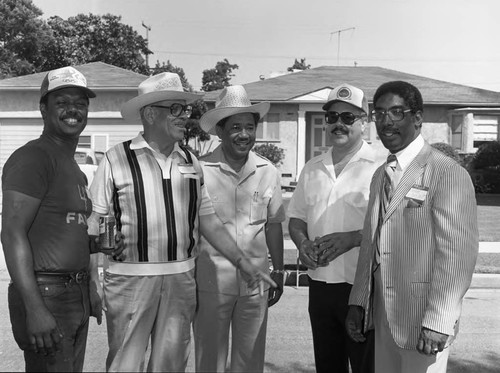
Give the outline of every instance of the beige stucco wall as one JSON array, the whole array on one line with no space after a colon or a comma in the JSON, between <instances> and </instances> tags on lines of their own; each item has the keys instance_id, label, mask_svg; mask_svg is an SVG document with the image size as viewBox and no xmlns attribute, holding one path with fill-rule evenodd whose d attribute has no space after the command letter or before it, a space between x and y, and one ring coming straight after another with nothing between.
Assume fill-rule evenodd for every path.
<instances>
[{"instance_id":1,"label":"beige stucco wall","mask_svg":"<svg viewBox=\"0 0 500 373\"><path fill-rule=\"evenodd\" d=\"M279 169L282 174L292 173L291 179L286 177L283 181L284 185L288 185L290 180L295 180L296 175L296 164L297 160L296 156L297 152L296 148L297 134L297 113L298 107L297 105L279 104L272 104L269 113L279 113L280 120L279 131L279 141L268 142L284 149L285 157L282 165L279 166Z\"/></svg>"}]
</instances>

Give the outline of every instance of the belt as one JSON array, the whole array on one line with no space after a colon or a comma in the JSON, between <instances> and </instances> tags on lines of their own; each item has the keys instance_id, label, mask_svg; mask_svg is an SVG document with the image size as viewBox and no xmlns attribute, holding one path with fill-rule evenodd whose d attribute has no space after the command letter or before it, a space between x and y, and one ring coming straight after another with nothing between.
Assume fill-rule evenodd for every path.
<instances>
[{"instance_id":1,"label":"belt","mask_svg":"<svg viewBox=\"0 0 500 373\"><path fill-rule=\"evenodd\" d=\"M193 257L186 260L169 262L152 263L148 262L123 262L109 261L109 266L107 269L107 273L129 276L144 276L167 275L187 272L195 267L195 261Z\"/></svg>"},{"instance_id":2,"label":"belt","mask_svg":"<svg viewBox=\"0 0 500 373\"><path fill-rule=\"evenodd\" d=\"M72 284L74 283L79 284L87 281L89 276L87 271L81 271L77 272L36 272L35 274L36 282L46 284L53 283L57 283Z\"/></svg>"}]
</instances>

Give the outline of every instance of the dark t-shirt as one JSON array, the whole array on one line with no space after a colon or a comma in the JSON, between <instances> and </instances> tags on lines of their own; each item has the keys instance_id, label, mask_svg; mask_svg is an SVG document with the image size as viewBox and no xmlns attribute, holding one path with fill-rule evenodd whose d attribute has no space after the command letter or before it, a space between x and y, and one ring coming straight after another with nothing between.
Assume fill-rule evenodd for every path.
<instances>
[{"instance_id":1,"label":"dark t-shirt","mask_svg":"<svg viewBox=\"0 0 500 373\"><path fill-rule=\"evenodd\" d=\"M28 237L32 248L35 271L66 272L80 271L88 268L90 256L89 251L89 240L87 232L87 219L92 211L92 204L87 193L87 179L73 158L72 153L43 134L39 139L31 141L14 152L4 165L2 179L2 191L10 190L19 192L41 200L41 204L28 233Z\"/></svg>"}]
</instances>

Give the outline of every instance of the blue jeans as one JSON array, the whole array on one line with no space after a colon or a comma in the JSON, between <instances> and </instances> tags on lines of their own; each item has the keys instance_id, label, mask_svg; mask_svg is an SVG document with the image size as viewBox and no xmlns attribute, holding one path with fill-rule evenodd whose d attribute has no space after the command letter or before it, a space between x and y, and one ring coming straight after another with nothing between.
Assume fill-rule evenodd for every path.
<instances>
[{"instance_id":1,"label":"blue jeans","mask_svg":"<svg viewBox=\"0 0 500 373\"><path fill-rule=\"evenodd\" d=\"M48 284L38 283L39 290L44 300L46 306L56 320L59 328L64 335L61 344L61 350L55 353L55 356L47 356L30 351L26 328L26 314L23 302L20 294L13 283L9 284L8 299L11 323L15 340L24 353L26 371L35 372L81 372L83 367L88 329L90 309L88 281L80 283L52 283Z\"/></svg>"}]
</instances>

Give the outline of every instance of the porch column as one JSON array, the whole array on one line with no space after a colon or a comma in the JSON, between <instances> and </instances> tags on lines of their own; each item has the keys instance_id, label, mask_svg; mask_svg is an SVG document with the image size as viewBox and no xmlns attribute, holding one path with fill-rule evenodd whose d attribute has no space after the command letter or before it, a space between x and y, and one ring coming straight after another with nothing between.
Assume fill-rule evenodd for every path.
<instances>
[{"instance_id":1,"label":"porch column","mask_svg":"<svg viewBox=\"0 0 500 373\"><path fill-rule=\"evenodd\" d=\"M306 128L305 111L298 110L297 129L297 141L296 158L297 162L296 171L296 179L297 181L301 171L305 164L306 154Z\"/></svg>"},{"instance_id":2,"label":"porch column","mask_svg":"<svg viewBox=\"0 0 500 373\"><path fill-rule=\"evenodd\" d=\"M464 115L462 131L462 138L463 150L467 153L472 153L474 146L474 118L473 113L469 112Z\"/></svg>"}]
</instances>

